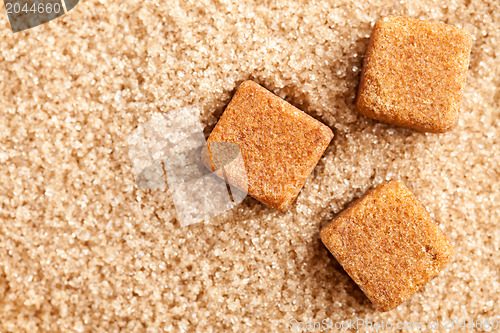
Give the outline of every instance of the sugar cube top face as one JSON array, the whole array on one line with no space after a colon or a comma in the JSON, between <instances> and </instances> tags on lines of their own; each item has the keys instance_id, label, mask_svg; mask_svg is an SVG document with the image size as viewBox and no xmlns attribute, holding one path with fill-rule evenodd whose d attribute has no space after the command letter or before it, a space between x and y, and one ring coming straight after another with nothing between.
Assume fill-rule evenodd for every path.
<instances>
[{"instance_id":1,"label":"sugar cube top face","mask_svg":"<svg viewBox=\"0 0 500 333\"><path fill-rule=\"evenodd\" d=\"M441 23L435 23L406 17L388 16L381 19L375 24L365 58L356 103L358 112L368 117L395 125L428 132L445 132L452 128L457 120L468 68L472 42L471 35L464 29Z\"/></svg>"},{"instance_id":2,"label":"sugar cube top face","mask_svg":"<svg viewBox=\"0 0 500 333\"><path fill-rule=\"evenodd\" d=\"M241 84L206 142L229 142L237 144L240 148L245 165L248 194L270 207L282 210L287 209L294 200L333 137L331 129L267 90L253 81L246 81ZM238 175L231 174L232 170L227 170L227 179L238 179Z\"/></svg>"},{"instance_id":3,"label":"sugar cube top face","mask_svg":"<svg viewBox=\"0 0 500 333\"><path fill-rule=\"evenodd\" d=\"M406 186L402 182L390 181L369 192L353 203L320 231L322 241L328 249L376 307L382 311L388 311L400 305L440 271L452 256L453 248L438 226Z\"/></svg>"}]
</instances>

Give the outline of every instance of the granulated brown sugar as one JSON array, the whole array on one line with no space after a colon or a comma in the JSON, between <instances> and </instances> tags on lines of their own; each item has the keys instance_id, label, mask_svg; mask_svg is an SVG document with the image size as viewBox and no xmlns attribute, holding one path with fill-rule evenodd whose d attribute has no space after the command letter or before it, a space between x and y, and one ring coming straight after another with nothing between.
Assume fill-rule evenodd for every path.
<instances>
[{"instance_id":1,"label":"granulated brown sugar","mask_svg":"<svg viewBox=\"0 0 500 333\"><path fill-rule=\"evenodd\" d=\"M361 77L356 105L360 113L371 118L396 125L431 132L446 132L457 122L468 66L472 40L470 33L464 29L440 23L436 23L407 17L388 16L381 19L375 24L365 58Z\"/></svg>"},{"instance_id":2,"label":"granulated brown sugar","mask_svg":"<svg viewBox=\"0 0 500 333\"><path fill-rule=\"evenodd\" d=\"M320 235L324 244L372 302L382 311L389 311L401 304L438 273L450 259L454 249L426 210L402 182L390 181L370 191L343 211L329 224L322 228Z\"/></svg>"},{"instance_id":3,"label":"granulated brown sugar","mask_svg":"<svg viewBox=\"0 0 500 333\"><path fill-rule=\"evenodd\" d=\"M242 2L220 1L107 1L85 0L61 18L25 32L11 34L5 13L0 14L0 217L0 331L5 332L157 332L287 332L291 321L352 320L427 322L448 319L485 319L498 316L500 281L500 157L498 153L500 125L500 13L498 0L309 1ZM234 210L204 223L180 227L169 192L137 188L128 153L128 135L141 123L149 121L154 114L192 105L200 107L208 135L240 83L250 78L334 130L335 137L288 211L276 211L249 197ZM357 113L354 104L363 59L374 22L388 14L404 15L462 27L472 33L473 45L459 120L454 130L438 135L422 133L374 121ZM399 307L387 313L378 312L323 246L317 234L344 206L374 186L392 178L403 181L424 205L456 249L452 259L439 274ZM441 327L433 332L451 332ZM374 331L360 328L356 332Z\"/></svg>"},{"instance_id":4,"label":"granulated brown sugar","mask_svg":"<svg viewBox=\"0 0 500 333\"><path fill-rule=\"evenodd\" d=\"M252 81L245 81L240 86L206 142L228 142L237 144L241 150L242 157L245 162L248 194L267 205L276 209L285 210L290 206L314 168L333 137L332 131L326 126ZM227 170L228 179L238 179L242 177Z\"/></svg>"}]
</instances>

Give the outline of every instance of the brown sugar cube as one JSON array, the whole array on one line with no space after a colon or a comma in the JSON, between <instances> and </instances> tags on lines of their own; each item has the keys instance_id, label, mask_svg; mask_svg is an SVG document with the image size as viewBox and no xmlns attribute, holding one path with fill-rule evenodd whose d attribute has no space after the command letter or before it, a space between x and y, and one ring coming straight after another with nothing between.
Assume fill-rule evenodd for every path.
<instances>
[{"instance_id":1,"label":"brown sugar cube","mask_svg":"<svg viewBox=\"0 0 500 333\"><path fill-rule=\"evenodd\" d=\"M320 231L322 241L348 274L358 285L374 305L381 311L388 311L400 305L440 271L452 256L453 248L438 226L411 192L403 183L392 180L372 190L353 203Z\"/></svg>"},{"instance_id":2,"label":"brown sugar cube","mask_svg":"<svg viewBox=\"0 0 500 333\"><path fill-rule=\"evenodd\" d=\"M248 194L270 207L282 210L287 209L294 200L333 137L331 129L254 82L246 81L241 84L206 142L229 142L237 144L240 148L246 171ZM230 179L238 179L238 175L231 174L234 170L226 170L229 182L239 188L238 184Z\"/></svg>"},{"instance_id":3,"label":"brown sugar cube","mask_svg":"<svg viewBox=\"0 0 500 333\"><path fill-rule=\"evenodd\" d=\"M395 125L428 132L444 132L450 130L456 123L465 82L472 42L471 36L467 30L441 23L435 23L406 17L388 16L381 19L375 24L365 58L356 103L358 112L370 118Z\"/></svg>"}]
</instances>

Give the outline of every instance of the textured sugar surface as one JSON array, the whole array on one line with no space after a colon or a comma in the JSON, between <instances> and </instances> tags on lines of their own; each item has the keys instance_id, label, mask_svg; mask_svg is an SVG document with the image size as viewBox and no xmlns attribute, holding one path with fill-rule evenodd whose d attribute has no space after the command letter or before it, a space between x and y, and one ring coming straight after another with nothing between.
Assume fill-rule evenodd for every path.
<instances>
[{"instance_id":1,"label":"textured sugar surface","mask_svg":"<svg viewBox=\"0 0 500 333\"><path fill-rule=\"evenodd\" d=\"M333 137L331 129L252 81L245 81L240 86L206 142L229 142L237 144L240 148L246 168L248 194L272 208L283 210L288 208L297 195ZM234 184L241 183L239 171L227 170L227 178Z\"/></svg>"},{"instance_id":2,"label":"textured sugar surface","mask_svg":"<svg viewBox=\"0 0 500 333\"><path fill-rule=\"evenodd\" d=\"M450 259L453 252L453 248L442 232L423 207L403 183L392 180L370 191L343 211L330 223L321 229L320 236L325 245L372 302L382 311L389 311L402 303L438 273Z\"/></svg>"},{"instance_id":3,"label":"textured sugar surface","mask_svg":"<svg viewBox=\"0 0 500 333\"><path fill-rule=\"evenodd\" d=\"M284 1L270 7L226 2L187 4L183 1L87 1L81 1L69 14L34 29L12 35L5 15L0 15L0 111L0 331L8 331L118 331L143 331L147 325L151 331L286 331L290 320L352 319L425 321L449 318L486 318L499 315L500 290L500 178L498 149L500 125L500 13L498 1L406 1L336 2ZM149 120L153 114L193 104L201 107L208 134L240 83L250 78L335 130L335 137L289 211L279 212L249 198L233 210L204 224L181 228L175 218L172 200L165 191L143 190L135 187L126 138L138 124ZM419 133L376 122L356 113L354 105L360 70L374 21L387 14L407 15L464 27L473 35L473 45L459 122L453 130L441 135ZM421 201L456 248L453 258L440 274L400 307L388 313L378 312L320 242L318 231L352 200L386 179L401 179Z\"/></svg>"},{"instance_id":4,"label":"textured sugar surface","mask_svg":"<svg viewBox=\"0 0 500 333\"><path fill-rule=\"evenodd\" d=\"M400 126L431 132L445 132L455 125L457 121L468 67L471 48L471 37L469 31L454 26L411 18L398 16L388 16L381 19L375 24L365 58L356 102L357 110L368 117Z\"/></svg>"}]
</instances>

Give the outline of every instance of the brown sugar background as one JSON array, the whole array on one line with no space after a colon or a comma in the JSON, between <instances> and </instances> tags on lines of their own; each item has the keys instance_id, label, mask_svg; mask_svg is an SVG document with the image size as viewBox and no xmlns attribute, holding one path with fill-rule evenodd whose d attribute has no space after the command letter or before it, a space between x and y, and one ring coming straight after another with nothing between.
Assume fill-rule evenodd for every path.
<instances>
[{"instance_id":1,"label":"brown sugar background","mask_svg":"<svg viewBox=\"0 0 500 333\"><path fill-rule=\"evenodd\" d=\"M4 11L0 16L0 221L0 331L88 332L93 331L201 331L288 331L291 319L303 321L364 319L384 322L500 318L500 157L498 153L500 124L500 4L496 1L406 1L336 2L290 1L256 4L200 1L190 5L183 1L151 2L121 1L112 2L84 0L67 15L36 28L13 35ZM336 136L289 211L279 212L248 198L234 210L204 223L181 228L175 217L172 200L166 191L141 190L135 186L128 155L127 136L140 123L149 120L152 114L188 105L200 106L208 134L240 82L252 79L333 129ZM374 21L386 14L405 15L462 26L473 35L472 53L459 122L453 130L442 135L420 133L372 121L356 113L354 103L363 58ZM352 200L386 179L402 180L429 211L456 249L454 257L442 272L399 308L379 314L318 240L319 229Z\"/></svg>"}]
</instances>

